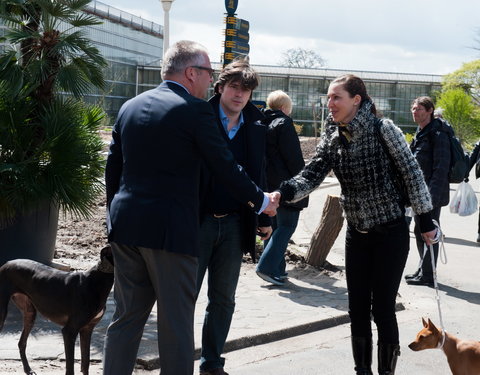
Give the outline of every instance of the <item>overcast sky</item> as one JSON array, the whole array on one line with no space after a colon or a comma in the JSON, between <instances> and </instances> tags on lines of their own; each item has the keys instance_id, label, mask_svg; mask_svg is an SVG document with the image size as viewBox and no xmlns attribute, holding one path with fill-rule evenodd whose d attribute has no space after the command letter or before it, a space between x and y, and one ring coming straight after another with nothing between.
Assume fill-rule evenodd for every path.
<instances>
[{"instance_id":1,"label":"overcast sky","mask_svg":"<svg viewBox=\"0 0 480 375\"><path fill-rule=\"evenodd\" d=\"M253 64L277 65L286 49L301 47L313 50L326 60L327 68L340 69L419 73L445 74L460 68L462 63L480 58L480 52L471 47L480 47L480 0L338 0L334 1L314 0L238 0L237 17L250 22L250 59ZM199 41L209 49L211 60L218 62L222 52L225 6L225 0L174 0L170 13L170 43L183 39ZM101 0L108 4L163 25L163 10L160 0Z\"/></svg>"}]
</instances>

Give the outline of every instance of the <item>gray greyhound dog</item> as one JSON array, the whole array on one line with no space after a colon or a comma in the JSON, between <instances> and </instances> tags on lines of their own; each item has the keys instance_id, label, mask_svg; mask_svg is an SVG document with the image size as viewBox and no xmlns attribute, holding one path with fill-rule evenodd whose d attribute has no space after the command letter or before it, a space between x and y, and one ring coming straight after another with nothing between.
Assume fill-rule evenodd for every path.
<instances>
[{"instance_id":1,"label":"gray greyhound dog","mask_svg":"<svg viewBox=\"0 0 480 375\"><path fill-rule=\"evenodd\" d=\"M113 258L111 248L107 246L101 250L100 261L90 269L84 272L68 272L59 270L31 260L21 259L13 260L6 263L0 268L0 332L3 328L8 309L9 300L12 299L23 315L23 329L18 345L25 374L35 375L29 365L25 353L28 336L34 325L37 311L41 313L44 317L61 326L65 349L66 369L66 375L74 375L74 352L76 337L80 332L81 364L81 371L84 375L88 375L90 358L90 345L93 329L103 316L105 311L106 301L112 287L114 279Z\"/></svg>"}]
</instances>

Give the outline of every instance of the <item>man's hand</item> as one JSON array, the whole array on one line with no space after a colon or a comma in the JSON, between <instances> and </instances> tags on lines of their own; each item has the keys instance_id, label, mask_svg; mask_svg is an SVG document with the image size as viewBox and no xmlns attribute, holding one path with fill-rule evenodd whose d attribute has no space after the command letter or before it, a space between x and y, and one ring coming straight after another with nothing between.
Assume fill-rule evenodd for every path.
<instances>
[{"instance_id":1,"label":"man's hand","mask_svg":"<svg viewBox=\"0 0 480 375\"><path fill-rule=\"evenodd\" d=\"M266 193L270 200L268 205L263 212L271 217L276 215L276 210L279 206L280 197L280 193L276 192L272 193ZM276 195L273 194L278 194L278 198Z\"/></svg>"},{"instance_id":2,"label":"man's hand","mask_svg":"<svg viewBox=\"0 0 480 375\"><path fill-rule=\"evenodd\" d=\"M269 227L258 227L257 230L257 235L264 241L269 239L273 231L271 226L267 226Z\"/></svg>"},{"instance_id":3,"label":"man's hand","mask_svg":"<svg viewBox=\"0 0 480 375\"><path fill-rule=\"evenodd\" d=\"M281 197L281 193L279 191L275 191L271 193L270 194L270 195L274 201L278 203L279 205Z\"/></svg>"}]
</instances>

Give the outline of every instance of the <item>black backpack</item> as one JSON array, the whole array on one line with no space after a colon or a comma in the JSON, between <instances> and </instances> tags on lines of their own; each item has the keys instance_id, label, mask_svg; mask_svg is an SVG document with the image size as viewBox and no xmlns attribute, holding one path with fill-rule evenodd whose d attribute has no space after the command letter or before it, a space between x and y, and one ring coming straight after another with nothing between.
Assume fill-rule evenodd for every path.
<instances>
[{"instance_id":1,"label":"black backpack","mask_svg":"<svg viewBox=\"0 0 480 375\"><path fill-rule=\"evenodd\" d=\"M460 140L456 137L453 129L450 124L446 121L442 119L436 119L436 123L432 131L432 135L434 131L440 131L445 132L448 136L450 143L450 151L451 157L449 171L448 175L449 183L459 183L463 181L468 176L469 170L469 156L464 151L461 145Z\"/></svg>"}]
</instances>

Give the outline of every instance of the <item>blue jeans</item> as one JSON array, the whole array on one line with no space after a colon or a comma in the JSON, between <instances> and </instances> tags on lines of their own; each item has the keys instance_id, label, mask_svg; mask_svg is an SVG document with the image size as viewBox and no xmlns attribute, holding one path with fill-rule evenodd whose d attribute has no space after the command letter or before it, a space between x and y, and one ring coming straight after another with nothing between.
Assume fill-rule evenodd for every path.
<instances>
[{"instance_id":1,"label":"blue jeans","mask_svg":"<svg viewBox=\"0 0 480 375\"><path fill-rule=\"evenodd\" d=\"M272 276L279 277L285 275L286 264L285 259L285 253L288 243L296 228L299 220L300 210L282 207L277 208L277 214L274 218L273 223L273 228L274 230L270 239L264 242L264 250L259 260L256 270L259 272Z\"/></svg>"},{"instance_id":2,"label":"blue jeans","mask_svg":"<svg viewBox=\"0 0 480 375\"><path fill-rule=\"evenodd\" d=\"M202 348L200 362L200 370L209 370L223 367L225 359L221 356L230 327L235 305L235 293L238 281L243 255L241 247L241 233L240 216L235 213L222 218L215 218L211 215L207 216L201 226L200 235L200 246L199 267L197 277L197 293L201 287L206 270L208 269L208 302L204 319L202 334Z\"/></svg>"}]
</instances>

